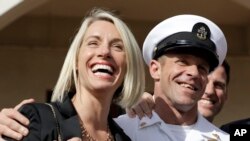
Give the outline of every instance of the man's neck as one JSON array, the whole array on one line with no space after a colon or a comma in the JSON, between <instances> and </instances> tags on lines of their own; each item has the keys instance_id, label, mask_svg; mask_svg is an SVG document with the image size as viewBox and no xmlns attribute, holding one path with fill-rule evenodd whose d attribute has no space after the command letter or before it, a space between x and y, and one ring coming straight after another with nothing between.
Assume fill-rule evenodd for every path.
<instances>
[{"instance_id":1,"label":"man's neck","mask_svg":"<svg viewBox=\"0 0 250 141\"><path fill-rule=\"evenodd\" d=\"M194 124L197 120L198 115L197 106L197 105L195 106L190 110L186 112L183 112L176 109L173 105L169 104L168 103L167 101L160 97L155 97L155 103L156 103L155 107L155 111L164 122L168 124L181 125L190 125Z\"/></svg>"}]
</instances>

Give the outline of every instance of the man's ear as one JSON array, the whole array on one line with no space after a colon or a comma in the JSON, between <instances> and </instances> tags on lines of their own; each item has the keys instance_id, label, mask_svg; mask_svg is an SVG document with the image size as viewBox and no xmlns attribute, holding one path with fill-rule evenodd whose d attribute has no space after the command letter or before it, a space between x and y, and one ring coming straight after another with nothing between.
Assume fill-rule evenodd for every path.
<instances>
[{"instance_id":1,"label":"man's ear","mask_svg":"<svg viewBox=\"0 0 250 141\"><path fill-rule=\"evenodd\" d=\"M154 80L159 80L160 78L160 74L161 66L160 62L156 61L157 60L152 60L149 65L149 70L151 75Z\"/></svg>"}]
</instances>

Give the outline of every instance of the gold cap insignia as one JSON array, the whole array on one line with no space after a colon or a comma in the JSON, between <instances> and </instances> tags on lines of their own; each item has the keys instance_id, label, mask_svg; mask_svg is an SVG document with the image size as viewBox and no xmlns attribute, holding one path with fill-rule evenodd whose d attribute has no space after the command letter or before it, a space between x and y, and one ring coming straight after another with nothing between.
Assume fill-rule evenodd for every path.
<instances>
[{"instance_id":1,"label":"gold cap insignia","mask_svg":"<svg viewBox=\"0 0 250 141\"><path fill-rule=\"evenodd\" d=\"M210 38L210 31L208 26L204 23L196 23L193 27L193 28L192 32L196 34L197 38L199 38L201 40L205 40Z\"/></svg>"}]
</instances>

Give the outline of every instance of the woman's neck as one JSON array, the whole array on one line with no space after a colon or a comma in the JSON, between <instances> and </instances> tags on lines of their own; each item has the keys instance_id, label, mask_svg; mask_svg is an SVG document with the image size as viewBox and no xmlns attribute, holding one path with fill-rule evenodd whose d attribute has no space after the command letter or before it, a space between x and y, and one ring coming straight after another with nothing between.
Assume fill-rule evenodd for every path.
<instances>
[{"instance_id":1,"label":"woman's neck","mask_svg":"<svg viewBox=\"0 0 250 141\"><path fill-rule=\"evenodd\" d=\"M83 93L76 93L74 97L72 98L72 102L77 112L79 117L85 125L89 124L93 126L95 127L93 128L106 128L107 124L107 120L110 108L112 98L106 98L108 97L107 95L104 99L103 96L98 97L95 95L89 94L86 92ZM105 95L107 94L103 94L101 95Z\"/></svg>"},{"instance_id":2,"label":"woman's neck","mask_svg":"<svg viewBox=\"0 0 250 141\"><path fill-rule=\"evenodd\" d=\"M81 125L82 133L82 139L85 140L85 139L90 140L94 139L97 140L104 140L108 139L112 137L110 132L109 130L108 121L108 117L111 101L112 98L102 98L105 93L101 95L98 95L101 97L97 97L96 95L91 94L87 92L83 92L85 93L76 93L74 97L72 98L72 102L78 114L79 118L79 124Z\"/></svg>"}]
</instances>

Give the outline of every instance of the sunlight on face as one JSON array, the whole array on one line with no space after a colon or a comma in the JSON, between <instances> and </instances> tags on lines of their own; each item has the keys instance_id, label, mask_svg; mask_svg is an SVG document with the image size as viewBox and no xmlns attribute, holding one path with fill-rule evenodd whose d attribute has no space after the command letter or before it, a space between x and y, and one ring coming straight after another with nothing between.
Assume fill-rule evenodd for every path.
<instances>
[{"instance_id":1,"label":"sunlight on face","mask_svg":"<svg viewBox=\"0 0 250 141\"><path fill-rule=\"evenodd\" d=\"M163 92L170 101L174 104L176 108L182 111L187 111L194 107L194 106L200 98L204 92L207 81L207 76L209 72L209 67L208 63L204 60L198 57L191 55L182 54L168 53L167 55L163 55L160 59L159 61L161 62L160 78L161 87Z\"/></svg>"},{"instance_id":2,"label":"sunlight on face","mask_svg":"<svg viewBox=\"0 0 250 141\"><path fill-rule=\"evenodd\" d=\"M126 70L126 57L123 42L119 33L113 23L106 21L100 20L92 23L88 28L83 40L82 45L80 49L78 60L78 64L77 66L79 75L79 79L82 86L94 91L106 92L113 93L121 84L124 78Z\"/></svg>"}]
</instances>

